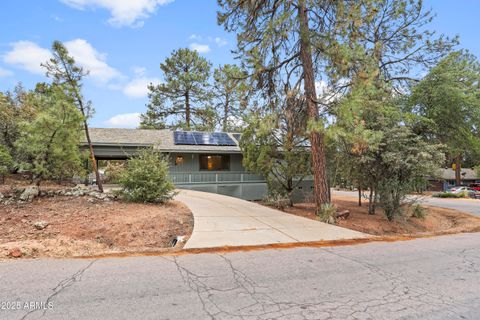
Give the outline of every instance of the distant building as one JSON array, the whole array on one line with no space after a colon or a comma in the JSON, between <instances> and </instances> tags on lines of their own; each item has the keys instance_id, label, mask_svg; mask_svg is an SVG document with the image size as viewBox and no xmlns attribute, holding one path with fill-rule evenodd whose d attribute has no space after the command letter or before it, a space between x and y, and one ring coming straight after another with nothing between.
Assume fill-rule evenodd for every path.
<instances>
[{"instance_id":1,"label":"distant building","mask_svg":"<svg viewBox=\"0 0 480 320\"><path fill-rule=\"evenodd\" d=\"M428 189L431 191L443 191L448 189L456 185L455 176L455 170L448 168L441 168L437 173L436 177L429 178L429 185ZM462 184L467 186L473 183L480 183L480 178L477 174L475 170L471 168L462 168L461 171L461 178Z\"/></svg>"}]
</instances>

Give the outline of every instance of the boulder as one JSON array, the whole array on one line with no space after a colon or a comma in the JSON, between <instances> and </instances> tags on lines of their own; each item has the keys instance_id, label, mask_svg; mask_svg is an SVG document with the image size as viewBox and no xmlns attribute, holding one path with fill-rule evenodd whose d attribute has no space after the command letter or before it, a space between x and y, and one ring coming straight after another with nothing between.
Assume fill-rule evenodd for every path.
<instances>
[{"instance_id":1,"label":"boulder","mask_svg":"<svg viewBox=\"0 0 480 320\"><path fill-rule=\"evenodd\" d=\"M349 217L350 213L350 211L348 210L343 210L341 211L336 213L336 218L340 219L345 220Z\"/></svg>"},{"instance_id":2,"label":"boulder","mask_svg":"<svg viewBox=\"0 0 480 320\"><path fill-rule=\"evenodd\" d=\"M18 248L14 248L9 251L8 256L14 258L20 258L22 255L22 253L20 249Z\"/></svg>"},{"instance_id":3,"label":"boulder","mask_svg":"<svg viewBox=\"0 0 480 320\"><path fill-rule=\"evenodd\" d=\"M39 195L39 190L38 186L27 186L21 194L18 200L30 202L31 201L36 197Z\"/></svg>"},{"instance_id":4,"label":"boulder","mask_svg":"<svg viewBox=\"0 0 480 320\"><path fill-rule=\"evenodd\" d=\"M34 227L38 230L42 230L46 228L49 224L48 222L44 221L38 221L34 223Z\"/></svg>"}]
</instances>

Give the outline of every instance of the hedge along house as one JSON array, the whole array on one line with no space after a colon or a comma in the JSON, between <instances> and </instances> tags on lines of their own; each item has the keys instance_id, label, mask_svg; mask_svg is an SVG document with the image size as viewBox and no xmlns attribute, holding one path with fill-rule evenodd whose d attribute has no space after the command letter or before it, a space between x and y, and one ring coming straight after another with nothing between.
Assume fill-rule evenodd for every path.
<instances>
[{"instance_id":1,"label":"hedge along house","mask_svg":"<svg viewBox=\"0 0 480 320\"><path fill-rule=\"evenodd\" d=\"M169 156L171 179L178 188L189 189L217 193L236 197L248 200L260 200L267 194L267 185L264 177L246 171L242 164L242 154L239 144L240 135L235 133L217 133L162 130L124 129L112 128L89 128L95 156L97 160L126 160L136 154L140 148L152 147ZM313 189L312 180L304 179L293 193L296 200L301 200L305 194ZM82 148L88 147L83 143Z\"/></svg>"}]
</instances>

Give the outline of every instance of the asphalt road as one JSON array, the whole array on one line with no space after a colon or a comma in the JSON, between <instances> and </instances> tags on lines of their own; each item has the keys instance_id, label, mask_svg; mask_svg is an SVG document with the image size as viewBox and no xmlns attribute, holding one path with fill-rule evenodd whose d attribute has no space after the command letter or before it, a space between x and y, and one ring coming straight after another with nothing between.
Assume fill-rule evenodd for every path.
<instances>
[{"instance_id":1,"label":"asphalt road","mask_svg":"<svg viewBox=\"0 0 480 320\"><path fill-rule=\"evenodd\" d=\"M411 196L411 198L416 199L421 203L428 205L436 206L445 208L454 209L465 212L470 213L474 215L480 216L480 200L470 199L450 199L438 198L422 196ZM349 191L336 191L336 190L331 193L335 194L347 196L358 197L358 193Z\"/></svg>"},{"instance_id":2,"label":"asphalt road","mask_svg":"<svg viewBox=\"0 0 480 320\"><path fill-rule=\"evenodd\" d=\"M100 259L28 260L0 262L0 300L4 308L7 302L19 302L22 310L0 310L0 319L227 319L231 320L280 319L288 320L307 319L480 319L480 234L463 234L390 243L381 242L339 247L277 249L223 254L208 253L171 256L117 258ZM24 309L24 302L41 302L52 307L46 310Z\"/></svg>"}]
</instances>

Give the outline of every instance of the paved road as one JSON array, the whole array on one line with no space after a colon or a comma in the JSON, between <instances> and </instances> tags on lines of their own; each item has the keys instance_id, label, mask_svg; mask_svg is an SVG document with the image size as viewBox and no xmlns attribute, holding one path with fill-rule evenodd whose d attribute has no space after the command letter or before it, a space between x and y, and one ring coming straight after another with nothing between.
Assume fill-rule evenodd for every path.
<instances>
[{"instance_id":1,"label":"paved road","mask_svg":"<svg viewBox=\"0 0 480 320\"><path fill-rule=\"evenodd\" d=\"M263 206L253 202L214 193L186 190L181 190L176 199L186 204L192 212L194 219L193 232L184 248L200 248L230 246L241 246L315 241L364 238L369 236L360 232L289 214Z\"/></svg>"},{"instance_id":2,"label":"paved road","mask_svg":"<svg viewBox=\"0 0 480 320\"><path fill-rule=\"evenodd\" d=\"M428 197L412 196L412 198L416 198L420 202L429 205L441 207L445 208L454 209L465 212L470 213L474 215L480 216L480 200L470 199L448 199ZM335 194L347 196L358 197L358 192L342 191L336 191L336 190L331 193Z\"/></svg>"},{"instance_id":3,"label":"paved road","mask_svg":"<svg viewBox=\"0 0 480 320\"><path fill-rule=\"evenodd\" d=\"M245 320L268 319L465 319L479 319L480 309L480 234L463 234L391 243L372 243L346 247L298 248L217 254L213 253L181 256L113 258L94 260L25 260L0 263L0 301L41 302L51 303L52 309L27 312L27 310L13 311L0 310L0 319L200 319Z\"/></svg>"}]
</instances>

